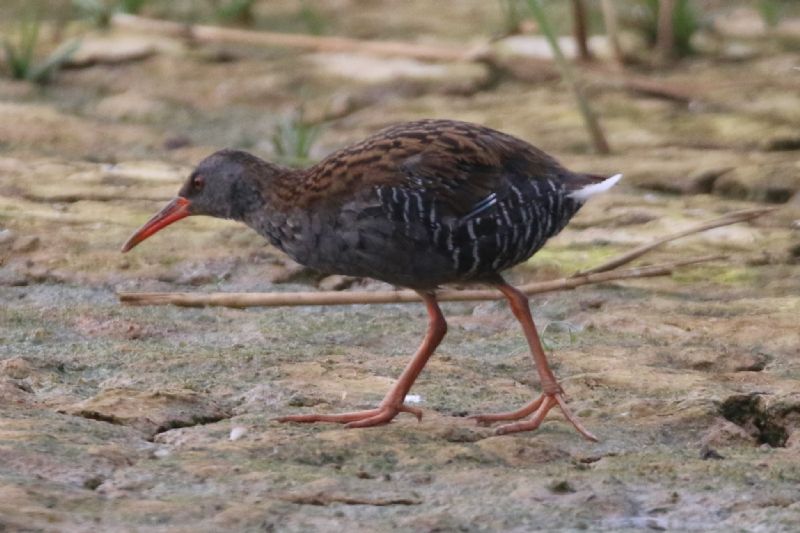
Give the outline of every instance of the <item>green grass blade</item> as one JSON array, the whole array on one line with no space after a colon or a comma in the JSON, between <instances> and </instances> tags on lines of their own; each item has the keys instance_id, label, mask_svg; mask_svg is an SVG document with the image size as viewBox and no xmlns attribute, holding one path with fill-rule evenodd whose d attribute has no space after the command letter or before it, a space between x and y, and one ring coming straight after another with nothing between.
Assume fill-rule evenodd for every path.
<instances>
[{"instance_id":1,"label":"green grass blade","mask_svg":"<svg viewBox=\"0 0 800 533\"><path fill-rule=\"evenodd\" d=\"M94 25L101 28L104 28L109 26L113 9L100 0L72 0L72 5L85 16L91 19Z\"/></svg>"},{"instance_id":2,"label":"green grass blade","mask_svg":"<svg viewBox=\"0 0 800 533\"><path fill-rule=\"evenodd\" d=\"M252 7L256 0L230 0L218 8L216 12L216 17L224 21L236 21L246 23L252 21Z\"/></svg>"},{"instance_id":3,"label":"green grass blade","mask_svg":"<svg viewBox=\"0 0 800 533\"><path fill-rule=\"evenodd\" d=\"M321 133L321 127L316 124L310 124L303 121L302 113L293 113L282 118L278 123L271 139L276 157L284 163L294 166L307 164L310 159L310 152Z\"/></svg>"},{"instance_id":4,"label":"green grass blade","mask_svg":"<svg viewBox=\"0 0 800 533\"><path fill-rule=\"evenodd\" d=\"M120 8L122 12L132 14L138 14L142 9L146 3L147 0L121 0L120 4Z\"/></svg>"},{"instance_id":5,"label":"green grass blade","mask_svg":"<svg viewBox=\"0 0 800 533\"><path fill-rule=\"evenodd\" d=\"M21 59L17 54L12 44L9 41L5 40L3 42L7 65L11 75L15 79L20 79L24 78L24 71L21 65Z\"/></svg>"},{"instance_id":6,"label":"green grass blade","mask_svg":"<svg viewBox=\"0 0 800 533\"><path fill-rule=\"evenodd\" d=\"M594 149L597 153L605 154L611 151L596 116L582 92L570 64L563 54L556 37L555 33L543 8L538 0L528 0L528 5L538 24L541 32L545 37L549 44L553 53L556 64L564 81L569 85L573 92L588 132L591 138Z\"/></svg>"},{"instance_id":7,"label":"green grass blade","mask_svg":"<svg viewBox=\"0 0 800 533\"><path fill-rule=\"evenodd\" d=\"M19 52L20 63L27 65L33 64L36 46L38 41L40 24L39 19L34 18L21 22L20 31L20 41Z\"/></svg>"},{"instance_id":8,"label":"green grass blade","mask_svg":"<svg viewBox=\"0 0 800 533\"><path fill-rule=\"evenodd\" d=\"M73 39L62 45L47 57L44 62L34 66L28 74L27 79L36 83L47 83L52 77L75 52L79 49L81 44L79 40Z\"/></svg>"}]
</instances>

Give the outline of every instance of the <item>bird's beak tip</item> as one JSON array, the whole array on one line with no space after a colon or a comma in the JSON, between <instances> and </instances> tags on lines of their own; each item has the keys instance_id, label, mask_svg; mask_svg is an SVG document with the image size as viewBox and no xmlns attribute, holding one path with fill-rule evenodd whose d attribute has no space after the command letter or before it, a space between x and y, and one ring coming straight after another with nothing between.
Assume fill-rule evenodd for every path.
<instances>
[{"instance_id":1,"label":"bird's beak tip","mask_svg":"<svg viewBox=\"0 0 800 533\"><path fill-rule=\"evenodd\" d=\"M121 253L126 253L142 241L167 226L191 214L188 209L192 202L182 197L176 197L132 235L121 247Z\"/></svg>"}]
</instances>

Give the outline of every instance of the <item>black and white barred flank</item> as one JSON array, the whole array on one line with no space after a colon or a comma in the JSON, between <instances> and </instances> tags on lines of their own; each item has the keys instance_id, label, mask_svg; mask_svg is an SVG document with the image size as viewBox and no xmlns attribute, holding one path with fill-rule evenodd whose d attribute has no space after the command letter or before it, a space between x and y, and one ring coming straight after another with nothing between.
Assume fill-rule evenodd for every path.
<instances>
[{"instance_id":1,"label":"black and white barred flank","mask_svg":"<svg viewBox=\"0 0 800 533\"><path fill-rule=\"evenodd\" d=\"M390 218L403 226L407 235L430 243L432 251L449 257L452 269L464 280L481 277L487 274L504 270L529 258L544 245L547 240L561 231L588 198L611 188L621 179L621 173L601 181L570 190L563 180L554 179L510 180L503 193L492 192L475 204L466 215L459 217L441 215L437 208L437 199L426 195L420 191L402 187L376 186L376 194Z\"/></svg>"}]
</instances>

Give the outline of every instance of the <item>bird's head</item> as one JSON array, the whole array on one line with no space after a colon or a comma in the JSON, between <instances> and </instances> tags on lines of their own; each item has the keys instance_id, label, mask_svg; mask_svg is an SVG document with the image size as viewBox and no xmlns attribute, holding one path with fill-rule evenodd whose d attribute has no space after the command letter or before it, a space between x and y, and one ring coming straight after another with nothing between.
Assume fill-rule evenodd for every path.
<instances>
[{"instance_id":1,"label":"bird's head","mask_svg":"<svg viewBox=\"0 0 800 533\"><path fill-rule=\"evenodd\" d=\"M127 240L122 248L122 252L127 252L139 243L172 223L191 215L204 215L220 218L242 220L248 211L262 207L264 202L260 185L286 170L243 151L226 149L219 151L204 159L190 175L180 190L177 196L148 221Z\"/></svg>"}]
</instances>

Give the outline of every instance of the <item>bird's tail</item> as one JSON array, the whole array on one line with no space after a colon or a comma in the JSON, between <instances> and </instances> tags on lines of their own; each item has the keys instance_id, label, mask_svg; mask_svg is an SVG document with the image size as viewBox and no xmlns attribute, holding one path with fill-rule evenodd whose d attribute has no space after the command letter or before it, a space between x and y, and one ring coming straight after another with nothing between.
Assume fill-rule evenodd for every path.
<instances>
[{"instance_id":1,"label":"bird's tail","mask_svg":"<svg viewBox=\"0 0 800 533\"><path fill-rule=\"evenodd\" d=\"M612 187L622 178L622 174L618 174L608 177L585 174L580 176L583 178L569 194L570 197L580 202L584 202L594 195L604 192Z\"/></svg>"}]
</instances>

